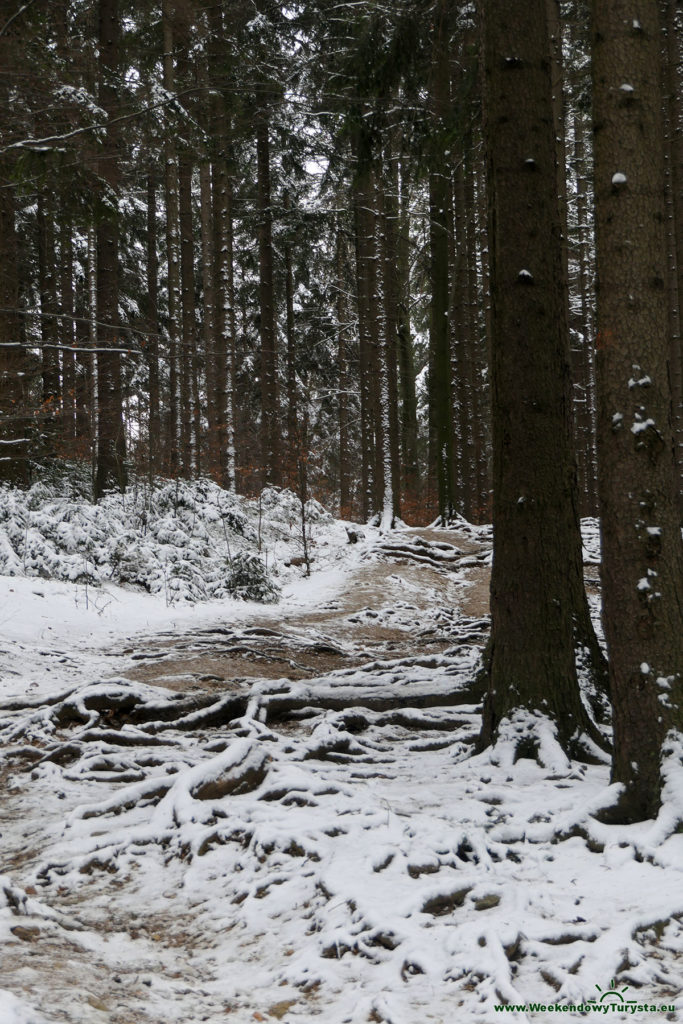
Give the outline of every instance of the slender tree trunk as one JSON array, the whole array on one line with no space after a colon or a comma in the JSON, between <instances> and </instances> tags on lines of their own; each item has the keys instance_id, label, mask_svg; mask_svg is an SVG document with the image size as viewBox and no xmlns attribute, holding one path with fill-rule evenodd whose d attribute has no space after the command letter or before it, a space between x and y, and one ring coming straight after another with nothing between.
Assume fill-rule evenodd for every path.
<instances>
[{"instance_id":1,"label":"slender tree trunk","mask_svg":"<svg viewBox=\"0 0 683 1024\"><path fill-rule=\"evenodd\" d=\"M476 181L476 228L478 241L479 269L478 314L481 335L478 347L484 395L480 404L481 412L481 452L480 477L481 521L490 522L492 493L491 462L492 445L491 432L491 412L490 401L486 393L490 382L491 348L490 349L491 329L490 281L487 220L486 171L484 136L480 136L475 163Z\"/></svg>"},{"instance_id":2,"label":"slender tree trunk","mask_svg":"<svg viewBox=\"0 0 683 1024\"><path fill-rule=\"evenodd\" d=\"M89 269L86 265L86 274L76 276L74 289L75 337L77 350L75 354L75 423L76 453L78 457L92 456L93 443L92 430L92 354L89 350L90 344L89 315L90 317L88 278Z\"/></svg>"},{"instance_id":3,"label":"slender tree trunk","mask_svg":"<svg viewBox=\"0 0 683 1024\"><path fill-rule=\"evenodd\" d=\"M119 332L118 298L119 294L118 269L119 232L118 227L118 195L120 186L119 139L116 126L111 124L105 129L98 162L98 173L103 186L96 232L97 302L97 417L97 459L94 494L97 501L112 486L124 491L126 484L126 442L124 428L121 371ZM120 28L118 0L99 0L99 103L111 118L115 117L117 106L116 84L119 72L119 46Z\"/></svg>"},{"instance_id":4,"label":"slender tree trunk","mask_svg":"<svg viewBox=\"0 0 683 1024\"><path fill-rule=\"evenodd\" d=\"M54 194L49 186L39 191L37 206L39 282L41 313L42 369L42 432L48 454L54 456L54 442L60 415L61 388L58 345L57 312L55 227Z\"/></svg>"},{"instance_id":5,"label":"slender tree trunk","mask_svg":"<svg viewBox=\"0 0 683 1024\"><path fill-rule=\"evenodd\" d=\"M345 519L351 517L351 487L349 421L349 390L350 382L348 349L349 345L348 333L349 313L347 296L346 247L342 229L338 227L336 245L336 303L339 385L338 413L339 431L339 476L340 516Z\"/></svg>"},{"instance_id":6,"label":"slender tree trunk","mask_svg":"<svg viewBox=\"0 0 683 1024\"><path fill-rule=\"evenodd\" d=\"M473 136L470 130L465 137L464 172L464 204L463 219L466 275L464 313L464 353L468 395L470 400L471 416L469 427L471 442L468 446L469 464L467 468L467 476L471 490L469 506L473 522L481 522L487 498L486 472L485 429L484 421L486 417L482 350L480 312L477 283L477 245L475 185L475 169L473 155Z\"/></svg>"},{"instance_id":7,"label":"slender tree trunk","mask_svg":"<svg viewBox=\"0 0 683 1024\"><path fill-rule=\"evenodd\" d=\"M401 518L401 487L397 364L399 279L400 269L398 259L398 186L397 159L390 146L385 158L386 162L385 174L379 183L378 191L381 227L380 231L384 309L384 328L383 347L388 407L386 424L388 443L385 447L388 453L394 516Z\"/></svg>"},{"instance_id":8,"label":"slender tree trunk","mask_svg":"<svg viewBox=\"0 0 683 1024\"><path fill-rule=\"evenodd\" d=\"M370 291L368 267L370 260L368 245L367 207L369 202L367 173L364 168L364 155L357 149L356 156L359 165L354 186L354 220L356 263L356 282L359 334L360 413L361 419L361 484L360 507L362 521L367 521L374 510L373 490L374 478L374 434L372 417L371 376Z\"/></svg>"},{"instance_id":9,"label":"slender tree trunk","mask_svg":"<svg viewBox=\"0 0 683 1024\"><path fill-rule=\"evenodd\" d=\"M73 456L76 437L76 367L74 347L75 342L73 260L72 227L70 218L67 211L63 209L61 214L59 255L60 267L60 310L62 314L60 322L60 342L62 346L62 434L69 457Z\"/></svg>"},{"instance_id":10,"label":"slender tree trunk","mask_svg":"<svg viewBox=\"0 0 683 1024\"><path fill-rule=\"evenodd\" d=\"M201 267L203 298L203 338L206 379L207 420L208 426L207 459L209 472L218 479L220 469L219 448L218 444L219 436L216 371L216 313L213 204L211 180L211 165L208 159L203 159L200 165L200 220L202 260Z\"/></svg>"},{"instance_id":11,"label":"slender tree trunk","mask_svg":"<svg viewBox=\"0 0 683 1024\"><path fill-rule=\"evenodd\" d=\"M660 32L658 4L642 5L636 18L627 0L602 0L593 4L593 70L598 328L597 355L598 417L598 478L601 516L603 613L613 705L614 747L612 778L624 787L612 817L630 822L655 816L661 804L662 758L683 733L683 545L681 541L672 414L664 189L664 150L660 72Z\"/></svg>"},{"instance_id":12,"label":"slender tree trunk","mask_svg":"<svg viewBox=\"0 0 683 1024\"><path fill-rule=\"evenodd\" d=\"M258 234L261 360L261 408L262 466L264 483L279 485L281 481L277 367L277 347L274 302L272 219L270 172L269 116L264 100L256 121Z\"/></svg>"},{"instance_id":13,"label":"slender tree trunk","mask_svg":"<svg viewBox=\"0 0 683 1024\"><path fill-rule=\"evenodd\" d=\"M179 215L181 270L181 333L180 372L181 450L184 475L190 477L197 469L199 450L199 437L193 433L195 422L193 414L192 383L196 358L195 284L194 259L194 245L192 215L192 155L184 148L179 160Z\"/></svg>"},{"instance_id":14,"label":"slender tree trunk","mask_svg":"<svg viewBox=\"0 0 683 1024\"><path fill-rule=\"evenodd\" d=\"M377 246L377 187L374 169L370 167L367 178L365 214L365 237L364 241L369 351L369 386L372 432L374 437L373 456L373 487L372 494L373 510L378 513L386 508L387 485L391 482L384 477L389 452L385 448L385 440L388 436L385 430L386 408L383 397L385 371L382 344L382 309L379 291L379 258Z\"/></svg>"},{"instance_id":15,"label":"slender tree trunk","mask_svg":"<svg viewBox=\"0 0 683 1024\"><path fill-rule=\"evenodd\" d=\"M287 485L294 490L297 485L297 474L299 443L296 370L296 348L294 302L294 281L290 238L286 237L284 243L284 258L286 305L286 367L287 409ZM287 192L284 197L284 207L287 216L291 210L291 200Z\"/></svg>"},{"instance_id":16,"label":"slender tree trunk","mask_svg":"<svg viewBox=\"0 0 683 1024\"><path fill-rule=\"evenodd\" d=\"M168 322L169 344L169 434L167 440L168 470L172 476L177 476L182 462L180 364L183 357L181 345L181 259L179 229L179 178L177 148L173 123L169 123L164 150L164 189L165 197L168 298L169 314ZM166 93L175 93L173 11L172 0L164 0L162 5L163 45L163 80Z\"/></svg>"},{"instance_id":17,"label":"slender tree trunk","mask_svg":"<svg viewBox=\"0 0 683 1024\"><path fill-rule=\"evenodd\" d=\"M452 402L455 412L454 432L457 437L457 449L454 453L454 476L458 482L459 509L468 521L474 520L475 496L475 482L472 470L474 463L474 432L473 428L474 412L472 361L468 334L467 249L464 159L460 159L454 169L453 192L453 230L452 253L453 277L450 302L451 330L451 358Z\"/></svg>"},{"instance_id":18,"label":"slender tree trunk","mask_svg":"<svg viewBox=\"0 0 683 1024\"><path fill-rule=\"evenodd\" d=\"M453 441L452 418L449 312L448 210L451 186L448 162L443 153L450 99L449 50L447 0L440 0L433 31L430 102L433 127L429 177L431 308L429 325L430 367L429 393L433 428L433 454L438 492L438 511L444 525L455 511L452 445Z\"/></svg>"},{"instance_id":19,"label":"slender tree trunk","mask_svg":"<svg viewBox=\"0 0 683 1024\"><path fill-rule=\"evenodd\" d=\"M410 200L408 186L402 169L401 177L398 252L398 282L399 292L397 305L398 319L398 362L401 420L400 424L401 452L400 462L403 472L403 491L406 507L415 513L417 509L419 486L417 404L413 350L410 319Z\"/></svg>"},{"instance_id":20,"label":"slender tree trunk","mask_svg":"<svg viewBox=\"0 0 683 1024\"><path fill-rule=\"evenodd\" d=\"M230 490L235 488L235 460L233 410L234 388L234 343L235 331L234 308L232 191L232 180L228 165L227 127L224 102L221 96L218 101L222 112L219 118L219 144L224 157L214 164L214 221L215 259L214 270L217 298L215 311L216 321L216 356L215 371L220 473L222 485Z\"/></svg>"},{"instance_id":21,"label":"slender tree trunk","mask_svg":"<svg viewBox=\"0 0 683 1024\"><path fill-rule=\"evenodd\" d=\"M157 234L157 188L154 170L150 169L147 179L147 224L146 247L147 299L146 321L148 333L146 346L149 380L149 402L148 439L149 475L151 479L160 469L160 454L159 447L161 436L159 363L158 267Z\"/></svg>"},{"instance_id":22,"label":"slender tree trunk","mask_svg":"<svg viewBox=\"0 0 683 1024\"><path fill-rule=\"evenodd\" d=\"M0 450L0 482L26 487L29 481L29 427L26 404L26 375L27 362L21 338L18 310L19 306L18 250L15 215L16 196L13 181L13 162L7 154L1 154L0 162ZM0 65L10 68L15 37L9 33L0 37ZM0 106L6 109L9 82L0 75Z\"/></svg>"},{"instance_id":23,"label":"slender tree trunk","mask_svg":"<svg viewBox=\"0 0 683 1024\"><path fill-rule=\"evenodd\" d=\"M194 235L192 204L192 182L195 159L192 145L187 139L188 126L184 124L179 149L178 179L179 191L179 219L181 274L181 348L179 369L181 458L185 477L197 475L199 471L200 449L197 370L197 333L195 303ZM177 52L176 75L178 87L182 92L193 85L190 56L192 17L192 5L178 4L175 11L175 39ZM185 97L183 104L187 110L188 101Z\"/></svg>"},{"instance_id":24,"label":"slender tree trunk","mask_svg":"<svg viewBox=\"0 0 683 1024\"><path fill-rule=\"evenodd\" d=\"M93 225L88 232L88 313L89 323L88 340L92 353L88 362L89 373L88 378L90 421L91 453L93 472L93 480L96 480L97 468L99 461L99 426L100 418L98 405L99 395L99 366L97 349L98 341L98 327L97 322L98 308L97 234L96 229Z\"/></svg>"}]
</instances>

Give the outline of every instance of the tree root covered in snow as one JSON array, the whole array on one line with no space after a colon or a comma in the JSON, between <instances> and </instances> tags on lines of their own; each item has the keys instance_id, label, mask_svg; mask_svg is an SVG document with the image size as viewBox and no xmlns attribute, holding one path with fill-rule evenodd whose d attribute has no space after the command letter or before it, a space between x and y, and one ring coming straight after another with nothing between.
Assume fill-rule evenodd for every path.
<instances>
[{"instance_id":1,"label":"tree root covered in snow","mask_svg":"<svg viewBox=\"0 0 683 1024\"><path fill-rule=\"evenodd\" d=\"M201 901L210 891L210 926L263 936L264 924L288 957L274 956L273 981L306 992L317 985L343 988L351 967L360 980L357 1011L377 1020L404 1021L406 1000L426 1007L441 989L475 1021L493 1020L496 1005L531 1001L585 1001L612 980L658 993L658 1004L682 987L680 924L683 906L679 839L675 827L681 767L672 750L668 779L671 793L658 821L644 826L608 826L592 816L612 796L604 765L576 764L561 753L550 731L540 729L538 757L517 757L512 734L490 750L473 753L480 717L479 694L472 687L478 655L460 651L458 655L407 659L344 670L310 682L258 681L245 694L170 695L133 683L99 683L64 694L51 705L6 708L0 717L7 766L15 771L13 784L50 794L59 828L34 870L35 884L47 899L55 884L74 892L134 877L149 854L161 875L182 869L182 892Z\"/></svg>"}]
</instances>

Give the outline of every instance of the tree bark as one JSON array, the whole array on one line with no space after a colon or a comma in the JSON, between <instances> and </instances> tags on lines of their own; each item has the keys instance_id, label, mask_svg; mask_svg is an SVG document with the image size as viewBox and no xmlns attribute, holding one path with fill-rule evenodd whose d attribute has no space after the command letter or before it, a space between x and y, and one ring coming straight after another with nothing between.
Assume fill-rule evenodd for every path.
<instances>
[{"instance_id":1,"label":"tree bark","mask_svg":"<svg viewBox=\"0 0 683 1024\"><path fill-rule=\"evenodd\" d=\"M676 310L674 328L671 332L671 380L673 401L676 455L678 478L680 518L683 524L683 339L681 333L683 322L683 106L681 100L683 88L683 14L675 0L662 0L664 9L664 23L666 30L665 80L666 104L669 128L669 191L673 216L673 245L671 255L673 278L671 286L672 304Z\"/></svg>"},{"instance_id":2,"label":"tree bark","mask_svg":"<svg viewBox=\"0 0 683 1024\"><path fill-rule=\"evenodd\" d=\"M613 707L614 742L613 779L624 787L611 817L629 822L655 816L661 804L662 762L670 742L683 732L683 552L678 511L671 390L664 190L664 150L660 72L660 30L658 4L643 5L636 16L627 0L601 0L593 5L593 68L597 289L598 480L601 518L603 613Z\"/></svg>"},{"instance_id":3,"label":"tree bark","mask_svg":"<svg viewBox=\"0 0 683 1024\"><path fill-rule=\"evenodd\" d=\"M62 436L70 456L74 453L73 445L77 437L76 406L76 365L74 348L75 342L72 223L68 211L62 208L59 231L60 237L59 255L60 271L60 310L62 314L60 325L60 340L62 347Z\"/></svg>"},{"instance_id":4,"label":"tree bark","mask_svg":"<svg viewBox=\"0 0 683 1024\"><path fill-rule=\"evenodd\" d=\"M179 183L178 158L173 119L169 112L164 149L164 190L166 214L166 239L167 261L169 357L169 409L167 447L167 469L171 476L176 476L181 468L182 458L180 365L182 359L181 338L181 261L179 227ZM175 93L173 0L164 0L162 6L163 50L163 78L164 88L169 95Z\"/></svg>"},{"instance_id":5,"label":"tree bark","mask_svg":"<svg viewBox=\"0 0 683 1024\"><path fill-rule=\"evenodd\" d=\"M384 328L382 349L383 363L383 372L386 376L385 453L385 499L387 492L386 474L388 469L392 499L392 517L401 517L401 484L399 440L397 355L398 333L399 266L398 259L398 191L397 158L390 142L385 155L385 173L379 184L378 190L381 224L380 240L381 247L384 312Z\"/></svg>"},{"instance_id":6,"label":"tree bark","mask_svg":"<svg viewBox=\"0 0 683 1024\"><path fill-rule=\"evenodd\" d=\"M24 348L21 342L19 316L19 288L15 210L16 196L13 181L13 162L8 155L1 155L0 161L0 274L0 481L24 487L29 483L29 426L26 406L27 362ZM10 67L12 35L0 38L0 62L6 67ZM8 85L3 75L0 79L0 103L7 101Z\"/></svg>"},{"instance_id":7,"label":"tree bark","mask_svg":"<svg viewBox=\"0 0 683 1024\"><path fill-rule=\"evenodd\" d=\"M259 274L261 361L261 411L262 467L264 484L280 485L281 480L277 367L277 348L274 299L271 189L270 180L270 158L269 117L266 100L262 98L256 121Z\"/></svg>"},{"instance_id":8,"label":"tree bark","mask_svg":"<svg viewBox=\"0 0 683 1024\"><path fill-rule=\"evenodd\" d=\"M196 371L196 340L194 249L192 214L192 156L185 147L179 158L179 213L181 272L181 310L180 395L181 427L180 432L183 473L186 477L190 477L197 472L199 456L199 437L195 431L196 419L193 414L193 391L192 384Z\"/></svg>"},{"instance_id":9,"label":"tree bark","mask_svg":"<svg viewBox=\"0 0 683 1024\"><path fill-rule=\"evenodd\" d=\"M216 312L213 205L211 163L206 156L201 162L199 170L200 189L201 274L203 298L202 308L203 312L202 328L206 384L206 401L208 430L207 445L207 461L208 471L218 480L220 472L219 443L219 430L216 373Z\"/></svg>"},{"instance_id":10,"label":"tree bark","mask_svg":"<svg viewBox=\"0 0 683 1024\"><path fill-rule=\"evenodd\" d=\"M150 169L147 178L147 218L146 251L147 298L146 321L148 334L145 348L147 355L149 382L148 455L148 470L150 479L160 471L160 453L159 448L161 436L159 361L158 268L157 235L157 185L154 171Z\"/></svg>"},{"instance_id":11,"label":"tree bark","mask_svg":"<svg viewBox=\"0 0 683 1024\"><path fill-rule=\"evenodd\" d=\"M37 206L38 248L38 263L41 318L42 366L42 390L41 429L45 454L54 457L55 453L54 445L60 417L61 389L57 324L57 308L55 226L54 194L50 184L39 190Z\"/></svg>"},{"instance_id":12,"label":"tree bark","mask_svg":"<svg viewBox=\"0 0 683 1024\"><path fill-rule=\"evenodd\" d=\"M451 190L449 163L443 152L450 102L449 39L448 3L440 0L433 28L430 98L432 129L429 178L430 260L431 301L429 331L430 361L429 393L433 439L432 448L438 495L438 512L443 525L447 523L455 509L455 491L452 449L453 441L451 385L449 310L448 210Z\"/></svg>"},{"instance_id":13,"label":"tree bark","mask_svg":"<svg viewBox=\"0 0 683 1024\"><path fill-rule=\"evenodd\" d=\"M116 487L123 492L126 485L126 443L124 427L120 353L114 350L119 349L118 270L119 230L118 225L118 196L120 188L119 137L116 126L109 124L105 129L98 162L98 172L102 187L99 215L96 228L97 318L97 450L94 494L97 501L108 488ZM99 103L111 120L115 117L118 106L116 84L119 72L120 17L117 0L99 0Z\"/></svg>"},{"instance_id":14,"label":"tree bark","mask_svg":"<svg viewBox=\"0 0 683 1024\"><path fill-rule=\"evenodd\" d=\"M400 463L402 467L404 503L413 514L417 511L419 485L417 403L413 347L410 318L410 194L405 171L402 164L400 178L398 258L399 278L398 317L398 365L401 419L400 423L401 451Z\"/></svg>"},{"instance_id":15,"label":"tree bark","mask_svg":"<svg viewBox=\"0 0 683 1024\"><path fill-rule=\"evenodd\" d=\"M586 623L572 438L568 332L557 174L546 0L502 0L484 17L489 225L492 312L493 500L494 552L491 585L492 632L487 662L488 685L481 739L486 744L507 733L518 755L545 757L543 719L548 720L561 746L571 754L586 752L586 737L599 738L583 706L577 680L576 655Z\"/></svg>"},{"instance_id":16,"label":"tree bark","mask_svg":"<svg viewBox=\"0 0 683 1024\"><path fill-rule=\"evenodd\" d=\"M349 313L347 291L346 244L341 227L338 227L336 245L336 291L337 345L339 379L338 390L339 458L339 478L340 518L347 519L351 517L351 486L349 420L349 388L350 384L349 363L349 340L348 336Z\"/></svg>"},{"instance_id":17,"label":"tree bark","mask_svg":"<svg viewBox=\"0 0 683 1024\"><path fill-rule=\"evenodd\" d=\"M296 346L294 304L294 283L290 233L291 229L289 223L286 229L288 233L284 241L285 296L286 300L286 362L287 438L287 486L294 491L298 485L298 465L300 442L298 426L298 411L296 365ZM291 201L288 193L284 194L284 207L286 216L291 220Z\"/></svg>"},{"instance_id":18,"label":"tree bark","mask_svg":"<svg viewBox=\"0 0 683 1024\"><path fill-rule=\"evenodd\" d=\"M356 267L356 288L359 334L360 421L361 433L361 480L360 511L362 520L367 521L374 510L373 490L374 478L374 433L372 415L370 378L371 370L370 299L368 265L370 261L368 242L367 205L369 201L368 190L368 177L365 165L366 158L361 140L356 149L357 172L353 190L354 222Z\"/></svg>"}]
</instances>

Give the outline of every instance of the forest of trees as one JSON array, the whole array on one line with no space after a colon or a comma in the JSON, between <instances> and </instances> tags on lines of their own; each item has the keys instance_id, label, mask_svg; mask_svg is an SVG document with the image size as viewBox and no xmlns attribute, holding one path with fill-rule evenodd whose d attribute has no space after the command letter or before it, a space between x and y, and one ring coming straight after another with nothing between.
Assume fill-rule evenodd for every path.
<instances>
[{"instance_id":1,"label":"forest of trees","mask_svg":"<svg viewBox=\"0 0 683 1024\"><path fill-rule=\"evenodd\" d=\"M121 0L0 1L0 479L24 486L55 459L90 460L96 501L109 488L125 489L129 476L213 477L226 488L249 494L266 484L308 489L346 517L415 523L461 514L472 522L494 521L494 561L483 739L491 740L515 707L544 709L557 723L560 742L570 752L595 733L578 692L577 663L615 709L615 780L626 784L621 816L651 815L659 805L661 752L672 730L683 728L683 556L681 549L683 219L682 24L675 0L636 4L621 0L490 0L411 0L340 2ZM602 514L604 615L609 670L591 627L582 575L579 516Z\"/></svg>"},{"instance_id":2,"label":"forest of trees","mask_svg":"<svg viewBox=\"0 0 683 1024\"><path fill-rule=\"evenodd\" d=\"M16 4L5 0L0 17L1 89L0 330L5 388L2 400L3 479L21 482L52 457L92 459L97 494L125 484L127 471L188 477L209 473L225 486L252 492L265 482L293 484L302 461L320 498L364 520L387 505L409 523L455 510L478 522L491 516L491 429L488 391L490 318L480 14L473 5L406 0L390 4L234 0L221 6L186 0L126 5L120 1ZM567 166L562 199L569 285L573 394L582 514L596 511L593 250L589 43L583 7L567 4L562 18L552 3L558 158Z\"/></svg>"}]
</instances>

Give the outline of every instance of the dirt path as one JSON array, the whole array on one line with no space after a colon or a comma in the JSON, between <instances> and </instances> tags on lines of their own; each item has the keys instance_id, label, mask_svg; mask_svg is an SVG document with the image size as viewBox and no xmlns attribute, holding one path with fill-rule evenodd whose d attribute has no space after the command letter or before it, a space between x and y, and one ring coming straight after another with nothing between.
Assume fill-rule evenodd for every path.
<instances>
[{"instance_id":1,"label":"dirt path","mask_svg":"<svg viewBox=\"0 0 683 1024\"><path fill-rule=\"evenodd\" d=\"M473 621L478 624L483 639L485 624L480 622L488 614L489 546L456 531L416 528L392 536L368 552L368 558L348 573L338 594L318 607L288 607L285 602L264 610L245 628L222 625L184 635L162 634L148 643L124 652L128 660L116 665L117 676L175 690L243 690L253 678L308 679L378 658L398 658L418 653L441 651L453 645L463 625L470 630Z\"/></svg>"},{"instance_id":2,"label":"dirt path","mask_svg":"<svg viewBox=\"0 0 683 1024\"><path fill-rule=\"evenodd\" d=\"M106 776L113 757L106 742L93 762L94 774L84 781L67 760L57 786L39 783L30 763L5 781L8 798L0 811L4 850L1 870L25 890L17 890L17 916L11 932L3 937L0 984L29 1001L38 997L47 1019L79 1024L160 1024L169 1020L192 1024L198 1021L280 1019L295 1002L301 1021L325 1014L315 987L275 987L270 993L223 1000L217 980L222 970L213 962L224 936L211 925L208 900L192 895L184 854L176 857L146 846L111 865L89 862L67 866L82 826L63 826L81 803L100 800L137 775ZM369 549L348 572L338 592L318 605L264 607L255 619L237 624L219 624L185 633L168 632L126 648L109 651L110 675L183 692L245 692L255 678L310 679L344 668L454 648L464 630L483 638L486 630L487 548L454 531L410 530ZM231 939L247 979L264 958L260 931ZM191 758L193 749L176 736L163 751L171 772L177 771L176 752ZM390 758L378 768L361 763L350 777L385 778ZM449 731L428 734L427 751L452 742ZM224 730L202 731L192 743L224 742ZM157 763L159 748L152 746L139 763ZM421 743L419 730L408 730L405 741ZM282 951L275 947L265 957L282 958ZM48 855L48 874L38 870ZM345 778L346 768L330 766ZM156 893L157 876L165 881ZM26 895L32 902L22 909Z\"/></svg>"}]
</instances>

